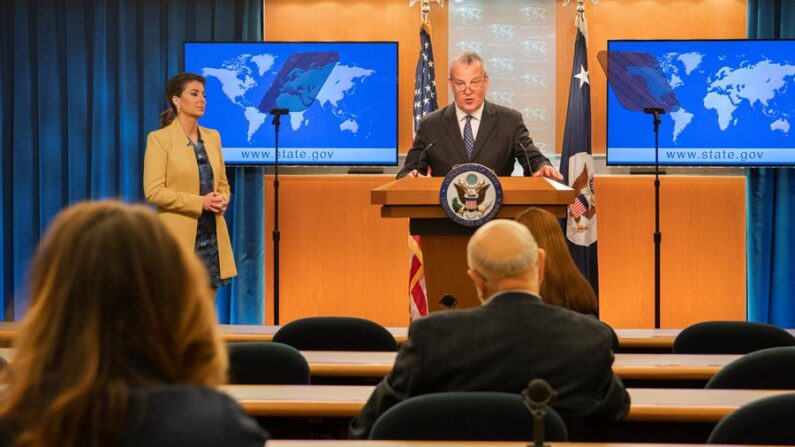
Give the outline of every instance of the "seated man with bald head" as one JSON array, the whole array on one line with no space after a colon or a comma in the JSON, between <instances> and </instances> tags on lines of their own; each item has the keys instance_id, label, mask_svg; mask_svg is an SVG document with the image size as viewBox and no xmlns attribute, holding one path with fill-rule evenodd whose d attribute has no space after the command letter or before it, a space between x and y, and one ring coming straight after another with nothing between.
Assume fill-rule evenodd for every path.
<instances>
[{"instance_id":1,"label":"seated man with bald head","mask_svg":"<svg viewBox=\"0 0 795 447\"><path fill-rule=\"evenodd\" d=\"M545 304L537 293L543 276L545 253L540 249L526 227L514 221L496 220L484 225L474 233L467 247L469 273L483 305L476 308L438 312L417 320L410 325L408 341L402 345L391 373L378 384L362 411L350 424L351 438L367 438L374 421L390 407L412 396L443 391L492 391L520 393L533 378L544 378L558 393L557 401L552 405L569 425L611 422L622 420L629 409L629 397L621 381L613 372L612 330L595 319L558 306Z\"/></svg>"}]
</instances>

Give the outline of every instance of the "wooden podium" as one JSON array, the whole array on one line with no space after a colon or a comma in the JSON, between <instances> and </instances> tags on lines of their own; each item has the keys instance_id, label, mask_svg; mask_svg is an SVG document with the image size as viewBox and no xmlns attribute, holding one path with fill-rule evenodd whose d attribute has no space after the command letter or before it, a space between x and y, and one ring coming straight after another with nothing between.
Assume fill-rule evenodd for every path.
<instances>
[{"instance_id":1,"label":"wooden podium","mask_svg":"<svg viewBox=\"0 0 795 447\"><path fill-rule=\"evenodd\" d=\"M405 177L371 190L371 205L381 205L381 218L409 218L410 233L422 236L423 261L429 308L431 312L444 309L439 300L445 294L451 294L458 299L458 308L472 307L480 304L477 298L471 281L467 275L466 245L475 228L463 226L452 222L441 208L439 194L443 177L423 177L413 178ZM566 206L574 200L575 192L569 187L538 177L501 177L500 182L504 192L502 204L496 218L513 219L530 206L542 208L560 217L565 216Z\"/></svg>"}]
</instances>

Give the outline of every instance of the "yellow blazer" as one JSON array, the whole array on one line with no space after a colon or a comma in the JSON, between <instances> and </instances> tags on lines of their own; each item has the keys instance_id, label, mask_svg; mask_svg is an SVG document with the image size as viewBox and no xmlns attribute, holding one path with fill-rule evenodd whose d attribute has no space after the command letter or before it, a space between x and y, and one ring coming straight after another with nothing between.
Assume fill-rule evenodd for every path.
<instances>
[{"instance_id":1,"label":"yellow blazer","mask_svg":"<svg viewBox=\"0 0 795 447\"><path fill-rule=\"evenodd\" d=\"M188 144L189 140L176 119L170 125L148 134L144 163L143 187L146 200L157 206L158 216L182 246L190 253L194 253L198 220L203 210L203 198L199 195L200 185L198 166L193 148ZM220 135L216 130L200 127L199 128L213 173L215 191L223 195L228 202L231 195L222 155ZM216 227L220 272L220 278L225 279L236 275L237 273L227 226L223 215L216 215Z\"/></svg>"}]
</instances>

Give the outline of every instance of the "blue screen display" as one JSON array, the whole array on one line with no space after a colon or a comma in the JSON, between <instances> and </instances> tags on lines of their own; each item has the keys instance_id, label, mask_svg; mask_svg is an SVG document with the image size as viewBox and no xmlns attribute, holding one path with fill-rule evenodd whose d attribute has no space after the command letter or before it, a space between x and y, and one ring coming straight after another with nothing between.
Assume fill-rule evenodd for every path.
<instances>
[{"instance_id":1,"label":"blue screen display","mask_svg":"<svg viewBox=\"0 0 795 447\"><path fill-rule=\"evenodd\" d=\"M207 109L199 125L219 130L222 139L224 158L228 165L262 165L275 164L275 134L270 111L275 108L288 109L290 113L280 119L278 163L286 165L398 165L397 128L398 46L396 42L276 42L230 43L187 42L184 47L185 71L201 74L206 78Z\"/></svg>"},{"instance_id":2,"label":"blue screen display","mask_svg":"<svg viewBox=\"0 0 795 447\"><path fill-rule=\"evenodd\" d=\"M795 40L689 40L685 41L608 41L607 144L607 164L612 165L646 165L655 164L653 117L643 112L642 107L659 107L664 109L659 130L659 161L660 165L699 166L762 166L795 165L795 45Z\"/></svg>"}]
</instances>

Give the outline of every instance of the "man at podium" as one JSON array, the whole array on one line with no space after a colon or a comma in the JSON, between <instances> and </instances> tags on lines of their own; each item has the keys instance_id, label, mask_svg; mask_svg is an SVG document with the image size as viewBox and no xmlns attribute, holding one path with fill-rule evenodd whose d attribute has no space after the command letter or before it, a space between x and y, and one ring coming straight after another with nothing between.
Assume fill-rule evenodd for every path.
<instances>
[{"instance_id":1,"label":"man at podium","mask_svg":"<svg viewBox=\"0 0 795 447\"><path fill-rule=\"evenodd\" d=\"M562 176L534 145L520 113L512 109L485 101L489 80L483 59L476 53L468 51L460 54L451 61L449 79L455 100L452 104L428 114L419 122L412 147L408 152L404 166L396 177L425 175L444 176L456 165L466 163L477 163L487 166L499 176L511 176L516 159L522 165L525 176L542 176L561 181Z\"/></svg>"}]
</instances>

